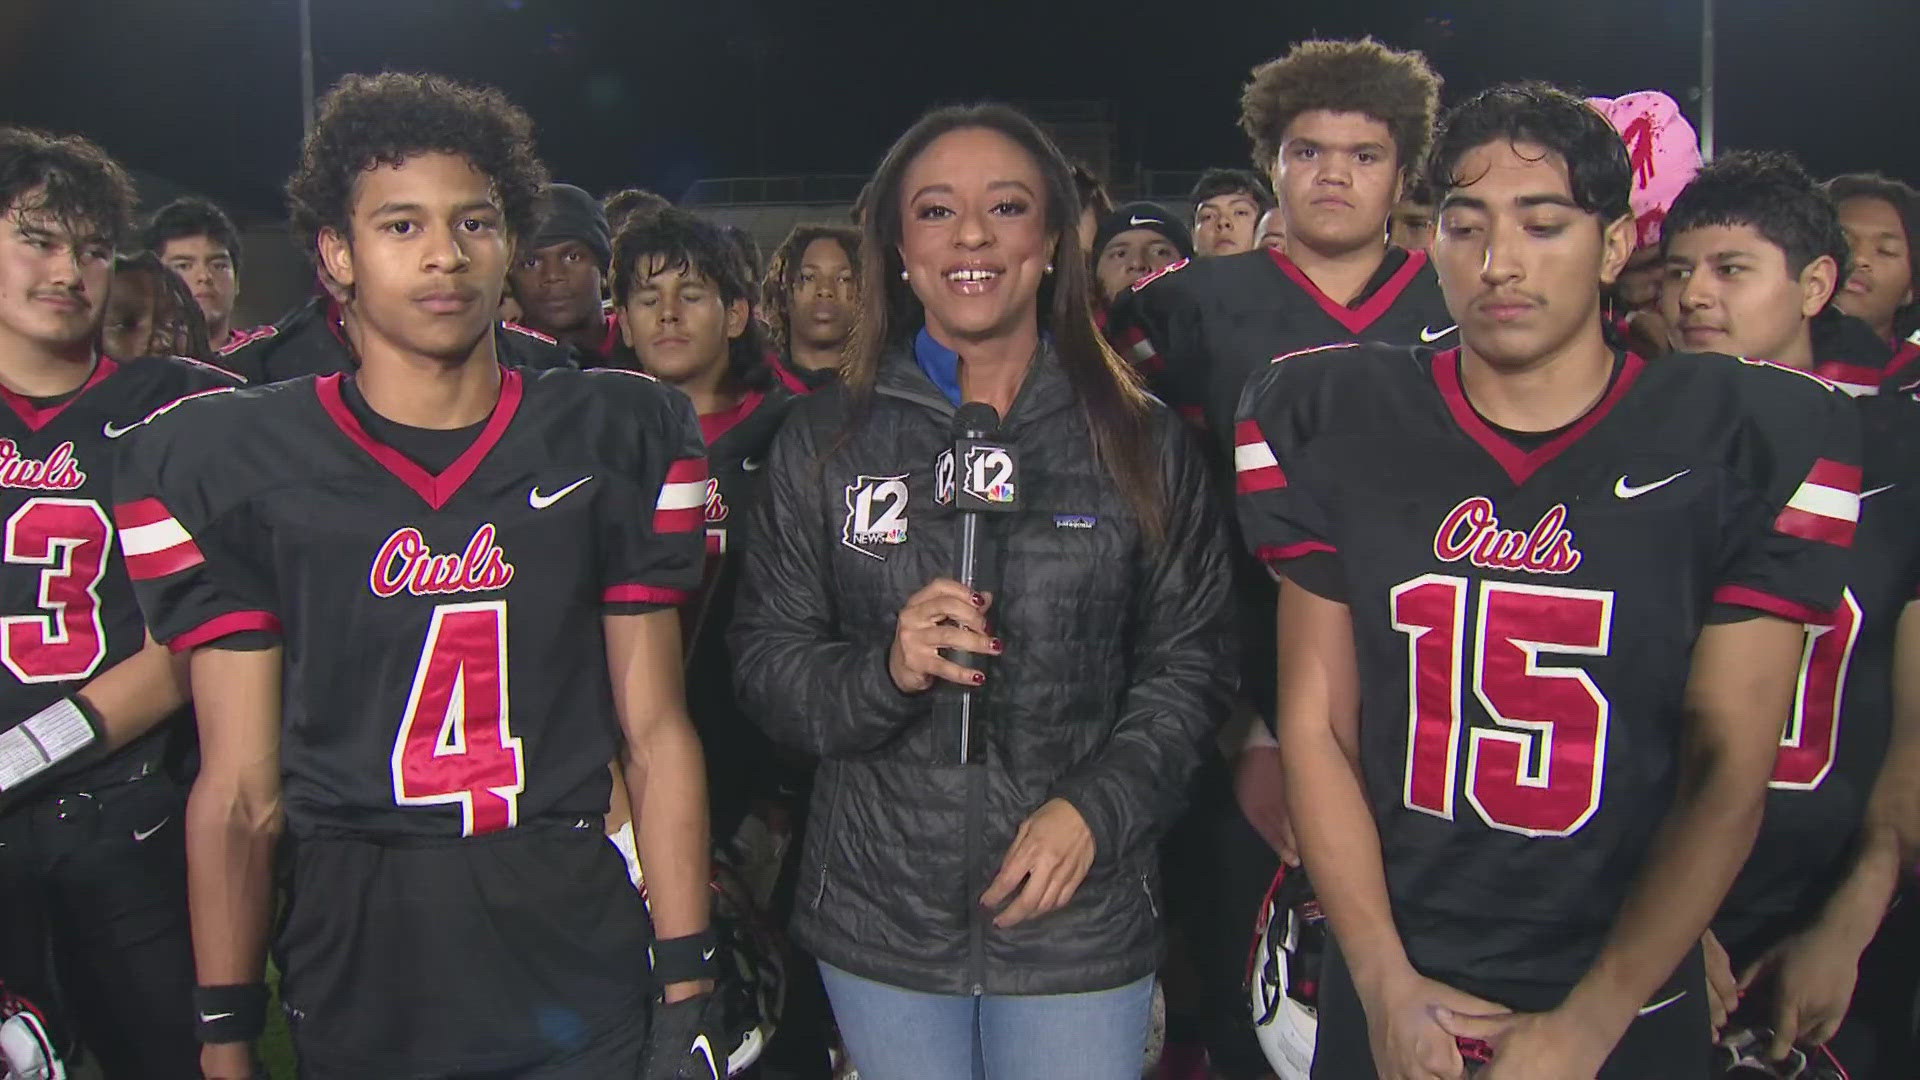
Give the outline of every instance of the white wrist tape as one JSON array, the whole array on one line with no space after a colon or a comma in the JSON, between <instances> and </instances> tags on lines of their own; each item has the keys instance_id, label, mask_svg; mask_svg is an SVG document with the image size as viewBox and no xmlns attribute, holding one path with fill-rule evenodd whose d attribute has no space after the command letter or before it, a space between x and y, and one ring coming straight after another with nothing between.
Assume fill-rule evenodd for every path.
<instances>
[{"instance_id":1,"label":"white wrist tape","mask_svg":"<svg viewBox=\"0 0 1920 1080\"><path fill-rule=\"evenodd\" d=\"M84 711L69 698L63 698L0 735L0 792L11 790L93 745L100 737Z\"/></svg>"}]
</instances>

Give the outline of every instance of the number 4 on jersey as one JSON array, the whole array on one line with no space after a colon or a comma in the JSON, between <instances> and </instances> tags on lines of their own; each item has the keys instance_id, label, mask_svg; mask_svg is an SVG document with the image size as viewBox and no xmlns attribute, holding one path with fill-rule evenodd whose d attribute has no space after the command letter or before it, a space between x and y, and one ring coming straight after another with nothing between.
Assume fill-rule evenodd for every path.
<instances>
[{"instance_id":1,"label":"number 4 on jersey","mask_svg":"<svg viewBox=\"0 0 1920 1080\"><path fill-rule=\"evenodd\" d=\"M517 825L517 796L525 787L521 741L510 732L507 673L506 602L491 601L436 606L392 754L392 774L396 803L413 806L456 804L462 808L462 835L480 835Z\"/></svg>"}]
</instances>

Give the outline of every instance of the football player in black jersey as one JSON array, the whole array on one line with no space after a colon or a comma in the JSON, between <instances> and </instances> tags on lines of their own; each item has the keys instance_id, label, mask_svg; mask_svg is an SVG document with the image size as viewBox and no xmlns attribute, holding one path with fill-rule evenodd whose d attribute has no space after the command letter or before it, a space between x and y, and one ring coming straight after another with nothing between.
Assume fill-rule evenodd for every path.
<instances>
[{"instance_id":1,"label":"football player in black jersey","mask_svg":"<svg viewBox=\"0 0 1920 1080\"><path fill-rule=\"evenodd\" d=\"M1901 804L1920 788L1920 736L1911 711L1894 709L1895 667L1920 664L1912 648L1896 651L1896 642L1915 642L1920 620L1907 618L1920 587L1920 409L1907 394L1874 395L1889 350L1872 327L1831 307L1838 283L1846 279L1849 249L1833 204L1797 163L1785 155L1736 152L1707 165L1676 199L1663 226L1665 315L1681 349L1760 357L1825 375L1858 400L1864 437L1863 499L1842 602L1831 622L1809 627L1795 710L1781 738L1760 834L1703 944L1717 1027L1748 990L1725 1042L1733 1059L1756 1028L1771 1032L1769 1057L1784 1059L1798 1039L1814 1054L1829 1054L1857 1079L1895 1063L1873 1052L1875 1038L1852 1020L1838 1039L1866 950L1888 909L1904 865L1903 836L1916 824ZM1912 974L1894 986L1861 984L1860 995L1912 1001Z\"/></svg>"},{"instance_id":2,"label":"football player in black jersey","mask_svg":"<svg viewBox=\"0 0 1920 1080\"><path fill-rule=\"evenodd\" d=\"M1241 99L1241 125L1251 141L1254 166L1269 175L1284 221L1284 247L1175 263L1122 292L1109 311L1106 331L1118 349L1146 370L1156 394L1208 431L1218 481L1230 485L1233 419L1245 380L1274 357L1328 343L1369 340L1405 345L1454 343L1455 331L1426 253L1407 251L1388 243L1390 216L1430 143L1441 80L1423 56L1365 41L1312 40L1255 69ZM1214 944L1199 944L1204 985L1236 999L1246 953L1245 932L1280 861L1228 807L1222 818L1205 823L1226 850L1206 859L1234 864L1263 860L1257 871L1222 876L1178 870L1168 875L1176 889L1191 883L1203 892L1192 901L1209 912L1201 922L1232 930ZM1274 587L1266 571L1243 554L1236 559L1236 592L1243 660L1242 691L1258 723L1270 714L1274 697L1273 671L1258 659L1272 654ZM1218 765L1207 762L1184 832L1210 813L1201 796L1220 789ZM1224 1034L1210 1037L1215 1058L1243 1057L1251 1042L1249 1025L1241 1023L1235 1051ZM1276 784L1270 754L1243 755L1234 768L1262 771ZM1284 832L1284 822L1269 820L1260 829L1270 835ZM1171 848L1193 854L1196 845L1182 836Z\"/></svg>"},{"instance_id":3,"label":"football player in black jersey","mask_svg":"<svg viewBox=\"0 0 1920 1080\"><path fill-rule=\"evenodd\" d=\"M796 226L770 257L761 289L761 307L770 340L768 362L781 385L802 396L838 378L842 351L851 335L857 313L860 267L858 230L843 226L803 224Z\"/></svg>"},{"instance_id":4,"label":"football player in black jersey","mask_svg":"<svg viewBox=\"0 0 1920 1080\"><path fill-rule=\"evenodd\" d=\"M714 833L724 843L744 819L749 798L769 795L774 773L771 744L736 704L725 630L730 622L738 563L738 526L748 511L765 455L794 396L771 380L759 334L749 314L750 277L722 232L714 225L684 211L670 208L630 223L615 241L614 290L620 332L645 372L684 392L694 405L709 452L705 509L708 567L706 587L683 614L688 642L688 707L706 746Z\"/></svg>"},{"instance_id":5,"label":"football player in black jersey","mask_svg":"<svg viewBox=\"0 0 1920 1080\"><path fill-rule=\"evenodd\" d=\"M1321 985L1316 1077L1459 1077L1465 1057L1490 1059L1482 1077L1698 1078L1708 1071L1708 1001L1697 941L1748 851L1793 693L1806 622L1823 622L1839 601L1859 504L1859 421L1843 394L1799 371L1711 354L1653 362L1610 349L1601 334L1600 296L1634 246L1626 149L1602 117L1575 96L1536 84L1491 89L1457 108L1440 131L1429 170L1441 216L1433 257L1465 343L1457 351L1342 345L1280 359L1249 384L1235 452L1245 535L1286 579L1279 609L1282 756L1296 834L1334 933Z\"/></svg>"},{"instance_id":6,"label":"football player in black jersey","mask_svg":"<svg viewBox=\"0 0 1920 1080\"><path fill-rule=\"evenodd\" d=\"M183 792L167 769L169 742L177 742L184 689L170 657L146 633L108 515L115 501L113 471L127 443L120 438L150 412L184 395L238 382L198 362L170 358L102 355L95 348L112 276L114 244L126 237L135 194L125 173L92 143L0 127L0 402L0 513L6 521L0 576L0 778L7 804L0 828L0 977L74 1026L111 1077L198 1077L197 1052L184 999L193 985L184 875Z\"/></svg>"},{"instance_id":7,"label":"football player in black jersey","mask_svg":"<svg viewBox=\"0 0 1920 1080\"><path fill-rule=\"evenodd\" d=\"M529 118L500 95L424 75L347 76L327 95L288 188L294 221L348 299L359 369L188 401L147 421L122 468L117 514L130 571L157 637L191 656L204 762L187 809L201 1063L213 1080L249 1077L248 1044L260 1034L277 834L291 833L287 904L274 932L281 991L303 1076L715 1077L717 1042L706 1021L711 956L704 765L682 702L678 606L700 582L704 447L686 399L645 376L612 370L531 372L500 363L494 317L517 237L526 235L546 173L534 155ZM635 812L655 935L602 827L616 757ZM652 983L665 988L646 1033Z\"/></svg>"},{"instance_id":8,"label":"football player in black jersey","mask_svg":"<svg viewBox=\"0 0 1920 1080\"><path fill-rule=\"evenodd\" d=\"M1897 353L1889 368L1888 385L1912 388L1920 366L1920 326L1915 326L1920 306L1915 304L1916 283L1920 283L1920 195L1906 183L1873 173L1839 175L1826 182L1825 189L1837 207L1854 259L1853 268L1834 305L1868 322Z\"/></svg>"},{"instance_id":9,"label":"football player in black jersey","mask_svg":"<svg viewBox=\"0 0 1920 1080\"><path fill-rule=\"evenodd\" d=\"M1276 355L1338 341L1377 340L1400 344L1452 344L1454 330L1426 257L1388 244L1390 216L1430 140L1441 81L1419 53L1399 52L1370 40L1308 42L1256 69L1243 95L1241 125L1252 141L1255 166L1269 174L1284 218L1285 246L1178 264L1140 282L1114 306L1107 329L1117 346L1154 376L1155 390L1174 407L1199 411L1223 447L1227 447L1240 391L1249 375Z\"/></svg>"},{"instance_id":10,"label":"football player in black jersey","mask_svg":"<svg viewBox=\"0 0 1920 1080\"><path fill-rule=\"evenodd\" d=\"M615 318L603 310L604 283L609 271L612 234L599 202L584 190L571 184L551 183L543 197L539 229L518 254L509 275L509 287L522 312L521 322L528 328L550 336L570 350L581 367L628 366L614 363L620 340Z\"/></svg>"}]
</instances>

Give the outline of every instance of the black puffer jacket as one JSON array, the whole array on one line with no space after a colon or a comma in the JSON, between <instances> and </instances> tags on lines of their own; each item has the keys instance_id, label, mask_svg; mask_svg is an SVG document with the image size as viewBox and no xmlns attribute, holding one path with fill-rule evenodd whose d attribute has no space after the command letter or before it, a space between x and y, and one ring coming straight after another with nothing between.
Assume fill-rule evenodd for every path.
<instances>
[{"instance_id":1,"label":"black puffer jacket","mask_svg":"<svg viewBox=\"0 0 1920 1080\"><path fill-rule=\"evenodd\" d=\"M936 498L935 458L951 445L951 406L905 350L885 361L867 416L842 442L850 397L838 384L799 402L771 452L731 637L744 703L776 740L820 758L798 890L795 936L820 959L866 978L935 993L1043 994L1111 989L1152 972L1159 950L1156 840L1181 809L1184 787L1231 694L1229 567L1221 519L1203 461L1181 422L1156 404L1153 424L1170 514L1165 545L1151 546L1092 450L1088 422L1057 358L1044 350L1028 375L999 436L1019 452L1019 511L994 522L1005 554L1000 588L988 619L1007 652L991 663L975 723L971 764L958 765L958 727L935 704L952 690L902 695L886 670L898 610L933 578L954 575L959 516ZM974 902L994 876L1020 822L1053 796L1070 801L1089 825L1098 849L1084 884L1066 907L1002 931Z\"/></svg>"}]
</instances>

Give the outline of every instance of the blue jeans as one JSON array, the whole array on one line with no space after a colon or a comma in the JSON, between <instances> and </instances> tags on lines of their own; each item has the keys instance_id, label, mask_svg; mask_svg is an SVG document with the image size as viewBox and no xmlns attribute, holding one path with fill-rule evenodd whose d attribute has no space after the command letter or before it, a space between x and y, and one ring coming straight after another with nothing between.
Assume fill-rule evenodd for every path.
<instances>
[{"instance_id":1,"label":"blue jeans","mask_svg":"<svg viewBox=\"0 0 1920 1080\"><path fill-rule=\"evenodd\" d=\"M1139 1080L1151 1016L1153 981L1151 976L1111 990L1072 994L1017 996L971 996L922 993L867 980L821 962L820 969L845 1045L863 1080Z\"/></svg>"}]
</instances>

